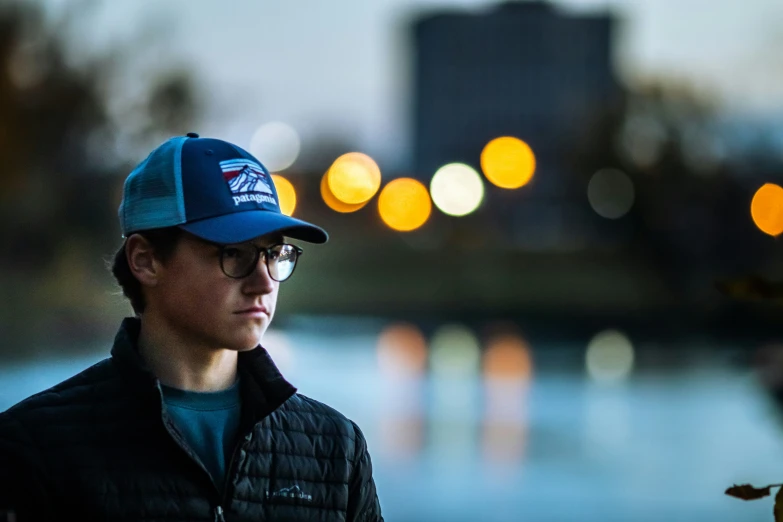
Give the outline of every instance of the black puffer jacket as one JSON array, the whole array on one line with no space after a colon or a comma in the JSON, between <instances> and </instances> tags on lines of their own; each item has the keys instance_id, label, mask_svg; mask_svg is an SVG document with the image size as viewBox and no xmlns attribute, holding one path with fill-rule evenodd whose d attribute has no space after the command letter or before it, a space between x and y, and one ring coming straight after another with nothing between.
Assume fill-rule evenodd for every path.
<instances>
[{"instance_id":1,"label":"black puffer jacket","mask_svg":"<svg viewBox=\"0 0 783 522\"><path fill-rule=\"evenodd\" d=\"M126 319L116 337L110 357L56 386L35 395L0 414L0 509L14 509L19 522L34 520L189 521L284 521L382 521L366 443L358 426L328 406L296 393L295 388L284 380L263 347L240 354L239 367L243 409L238 441L228 472L225 491L220 492L165 412L159 382L145 369L135 347L139 329L138 319Z\"/></svg>"}]
</instances>

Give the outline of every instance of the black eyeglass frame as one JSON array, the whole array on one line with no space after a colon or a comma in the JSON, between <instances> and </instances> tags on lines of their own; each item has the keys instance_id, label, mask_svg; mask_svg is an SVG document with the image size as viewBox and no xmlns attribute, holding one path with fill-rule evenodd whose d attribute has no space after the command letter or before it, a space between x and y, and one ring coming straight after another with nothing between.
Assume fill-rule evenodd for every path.
<instances>
[{"instance_id":1,"label":"black eyeglass frame","mask_svg":"<svg viewBox=\"0 0 783 522\"><path fill-rule=\"evenodd\" d=\"M249 246L255 249L254 261L249 264L249 268L246 274L239 276L235 276L228 273L224 267L224 256L227 249L237 248L238 244L231 244L227 245L213 242L205 241L219 249L220 265L222 272L228 277L234 279L242 279L251 275L256 268L263 252L264 256L264 264L271 279L277 282L284 282L291 278L295 271L298 265L299 259L303 252L303 249L296 245L283 242L274 244L268 247L260 247L250 243ZM269 261L271 251L275 248L281 246L289 246L293 247L296 254L293 268L290 274L283 280L279 280L272 276Z\"/></svg>"}]
</instances>

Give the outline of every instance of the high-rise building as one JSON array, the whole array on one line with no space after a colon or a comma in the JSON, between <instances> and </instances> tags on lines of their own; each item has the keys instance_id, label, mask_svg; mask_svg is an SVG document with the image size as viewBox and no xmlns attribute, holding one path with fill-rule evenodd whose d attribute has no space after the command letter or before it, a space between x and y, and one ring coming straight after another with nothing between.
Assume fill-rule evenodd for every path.
<instances>
[{"instance_id":1,"label":"high-rise building","mask_svg":"<svg viewBox=\"0 0 783 522\"><path fill-rule=\"evenodd\" d=\"M528 204L515 210L506 205L507 223L543 221L554 225L536 228L542 234L557 235L554 223L569 222L567 203L571 197L586 198L583 187L575 195L567 156L587 124L602 111L618 92L612 61L612 18L605 14L589 15L564 13L545 2L507 2L483 12L449 12L430 15L417 21L413 27L414 53L414 115L413 144L415 173L425 181L442 165L455 161L467 163L478 169L481 151L490 139L506 135L518 137L528 143L536 154L537 166L534 182L523 191Z\"/></svg>"}]
</instances>

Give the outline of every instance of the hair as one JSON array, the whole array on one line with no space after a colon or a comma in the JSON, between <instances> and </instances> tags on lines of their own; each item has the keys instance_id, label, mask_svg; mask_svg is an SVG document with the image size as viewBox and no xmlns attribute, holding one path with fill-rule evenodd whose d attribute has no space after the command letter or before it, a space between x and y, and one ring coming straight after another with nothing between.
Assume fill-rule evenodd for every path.
<instances>
[{"instance_id":1,"label":"hair","mask_svg":"<svg viewBox=\"0 0 783 522\"><path fill-rule=\"evenodd\" d=\"M142 285L133 274L128 263L126 249L127 239L115 254L110 269L122 291L123 295L128 298L135 314L140 315L145 309L145 303ZM165 263L173 256L182 232L177 226L136 232L145 238L151 246L155 255L161 262Z\"/></svg>"}]
</instances>

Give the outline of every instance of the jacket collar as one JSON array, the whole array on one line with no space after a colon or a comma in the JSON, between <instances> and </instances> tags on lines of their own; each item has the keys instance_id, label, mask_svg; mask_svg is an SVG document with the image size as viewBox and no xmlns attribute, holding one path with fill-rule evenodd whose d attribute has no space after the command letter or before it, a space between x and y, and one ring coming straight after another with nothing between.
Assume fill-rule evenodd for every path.
<instances>
[{"instance_id":1,"label":"jacket collar","mask_svg":"<svg viewBox=\"0 0 783 522\"><path fill-rule=\"evenodd\" d=\"M284 378L263 346L259 345L252 350L238 353L238 371L243 404L243 416L245 421L255 423L277 409L298 390ZM160 397L159 382L153 373L146 366L137 348L137 344L141 326L141 319L129 317L124 319L116 335L111 352L112 361L134 390L145 396Z\"/></svg>"}]
</instances>

